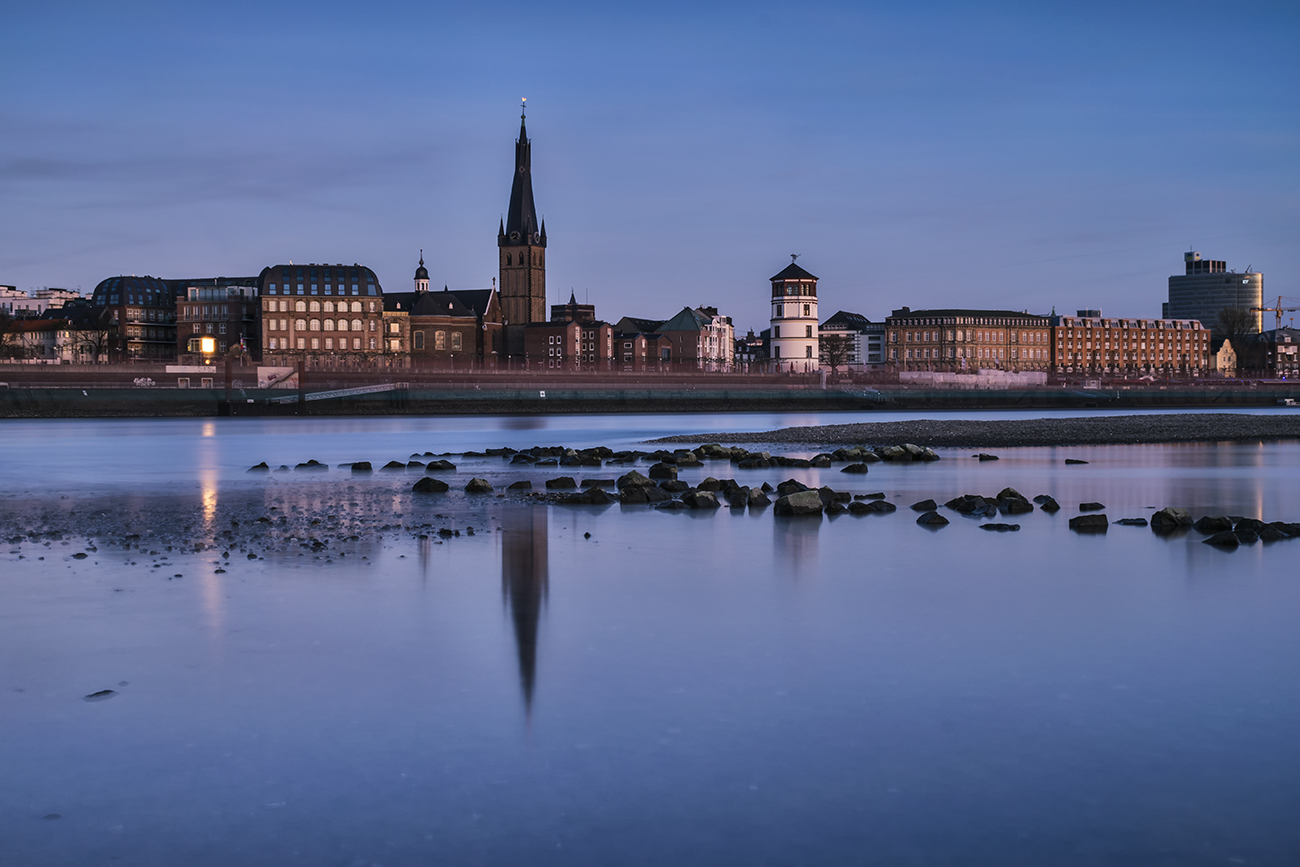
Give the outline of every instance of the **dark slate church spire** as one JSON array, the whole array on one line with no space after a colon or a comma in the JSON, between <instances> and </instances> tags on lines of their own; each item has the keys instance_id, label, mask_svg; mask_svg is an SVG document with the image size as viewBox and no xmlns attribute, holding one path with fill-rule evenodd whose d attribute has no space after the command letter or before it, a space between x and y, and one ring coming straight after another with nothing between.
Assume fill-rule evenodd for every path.
<instances>
[{"instance_id":1,"label":"dark slate church spire","mask_svg":"<svg viewBox=\"0 0 1300 867\"><path fill-rule=\"evenodd\" d=\"M531 176L531 143L528 138L526 128L526 114L521 105L521 125L519 137L516 143L516 164L507 216L500 242L502 246L532 245L545 247L545 240L541 233L534 203Z\"/></svg>"}]
</instances>

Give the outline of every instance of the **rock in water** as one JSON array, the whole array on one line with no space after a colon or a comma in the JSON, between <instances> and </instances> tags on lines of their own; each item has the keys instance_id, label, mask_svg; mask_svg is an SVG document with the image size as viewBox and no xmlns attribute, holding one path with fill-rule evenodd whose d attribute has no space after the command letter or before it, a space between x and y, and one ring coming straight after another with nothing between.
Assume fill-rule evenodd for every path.
<instances>
[{"instance_id":1,"label":"rock in water","mask_svg":"<svg viewBox=\"0 0 1300 867\"><path fill-rule=\"evenodd\" d=\"M547 489L573 489L577 488L577 484L574 478L565 476L545 481L545 485Z\"/></svg>"},{"instance_id":2,"label":"rock in water","mask_svg":"<svg viewBox=\"0 0 1300 867\"><path fill-rule=\"evenodd\" d=\"M979 453L974 456L980 461L983 462L999 460L999 457L995 455L983 453Z\"/></svg>"},{"instance_id":3,"label":"rock in water","mask_svg":"<svg viewBox=\"0 0 1300 867\"><path fill-rule=\"evenodd\" d=\"M916 523L922 526L936 529L949 524L948 520L936 511L928 511L918 517Z\"/></svg>"},{"instance_id":4,"label":"rock in water","mask_svg":"<svg viewBox=\"0 0 1300 867\"><path fill-rule=\"evenodd\" d=\"M249 468L246 472L270 472L270 466L264 462L262 462Z\"/></svg>"},{"instance_id":5,"label":"rock in water","mask_svg":"<svg viewBox=\"0 0 1300 867\"><path fill-rule=\"evenodd\" d=\"M655 484L652 480L635 470L633 470L628 473L621 476L616 480L616 487L620 490L628 486L647 486Z\"/></svg>"},{"instance_id":6,"label":"rock in water","mask_svg":"<svg viewBox=\"0 0 1300 867\"><path fill-rule=\"evenodd\" d=\"M84 696L83 700L87 702L98 702L107 700L118 694L115 690L109 689L104 689Z\"/></svg>"},{"instance_id":7,"label":"rock in water","mask_svg":"<svg viewBox=\"0 0 1300 867\"><path fill-rule=\"evenodd\" d=\"M413 484L411 491L417 493L443 493L449 491L449 485L441 480L429 477L424 477Z\"/></svg>"},{"instance_id":8,"label":"rock in water","mask_svg":"<svg viewBox=\"0 0 1300 867\"><path fill-rule=\"evenodd\" d=\"M1067 465L1082 465L1090 463L1086 460L1074 459L1065 459L1064 463Z\"/></svg>"},{"instance_id":9,"label":"rock in water","mask_svg":"<svg viewBox=\"0 0 1300 867\"><path fill-rule=\"evenodd\" d=\"M1118 525L1129 526L1140 526L1144 527L1148 525L1147 519L1143 518L1122 518L1114 522Z\"/></svg>"},{"instance_id":10,"label":"rock in water","mask_svg":"<svg viewBox=\"0 0 1300 867\"><path fill-rule=\"evenodd\" d=\"M802 490L789 493L782 496L775 502L774 514L780 516L798 516L819 515L823 512L824 506L819 492L815 490Z\"/></svg>"},{"instance_id":11,"label":"rock in water","mask_svg":"<svg viewBox=\"0 0 1300 867\"><path fill-rule=\"evenodd\" d=\"M1104 505L1098 502L1086 502L1079 504L1079 509L1081 512L1102 511L1106 508Z\"/></svg>"},{"instance_id":12,"label":"rock in water","mask_svg":"<svg viewBox=\"0 0 1300 867\"><path fill-rule=\"evenodd\" d=\"M380 470L389 471L400 470L404 471L407 467L406 463L393 460L385 464Z\"/></svg>"},{"instance_id":13,"label":"rock in water","mask_svg":"<svg viewBox=\"0 0 1300 867\"><path fill-rule=\"evenodd\" d=\"M493 492L493 487L487 480L480 478L472 478L466 485L464 489L467 493L489 493Z\"/></svg>"},{"instance_id":14,"label":"rock in water","mask_svg":"<svg viewBox=\"0 0 1300 867\"><path fill-rule=\"evenodd\" d=\"M1150 520L1151 531L1161 534L1168 534L1183 529L1191 527L1193 522L1187 510L1174 507L1167 507L1154 513Z\"/></svg>"},{"instance_id":15,"label":"rock in water","mask_svg":"<svg viewBox=\"0 0 1300 867\"><path fill-rule=\"evenodd\" d=\"M1069 529L1083 533L1105 533L1108 528L1108 520L1106 514L1086 514L1069 519Z\"/></svg>"},{"instance_id":16,"label":"rock in water","mask_svg":"<svg viewBox=\"0 0 1300 867\"><path fill-rule=\"evenodd\" d=\"M764 491L760 488L750 488L748 496L748 505L751 509L758 508L762 508L771 505L772 501Z\"/></svg>"},{"instance_id":17,"label":"rock in water","mask_svg":"<svg viewBox=\"0 0 1300 867\"><path fill-rule=\"evenodd\" d=\"M1060 510L1060 506L1055 499L1048 495L1040 495L1034 498L1034 502L1038 503L1041 511L1050 513L1054 513Z\"/></svg>"},{"instance_id":18,"label":"rock in water","mask_svg":"<svg viewBox=\"0 0 1300 867\"><path fill-rule=\"evenodd\" d=\"M841 471L842 473L855 474L865 474L869 472L869 466L865 463L855 463L844 467Z\"/></svg>"},{"instance_id":19,"label":"rock in water","mask_svg":"<svg viewBox=\"0 0 1300 867\"><path fill-rule=\"evenodd\" d=\"M1206 544L1218 547L1235 549L1239 546L1240 542L1236 534L1230 531L1222 531L1215 534L1204 540L1202 544Z\"/></svg>"},{"instance_id":20,"label":"rock in water","mask_svg":"<svg viewBox=\"0 0 1300 867\"><path fill-rule=\"evenodd\" d=\"M354 474L372 472L372 464L368 461L359 461L351 463L351 472Z\"/></svg>"},{"instance_id":21,"label":"rock in water","mask_svg":"<svg viewBox=\"0 0 1300 867\"><path fill-rule=\"evenodd\" d=\"M1231 519L1225 516L1203 516L1192 525L1193 529L1205 535L1212 535L1233 530L1233 523Z\"/></svg>"},{"instance_id":22,"label":"rock in water","mask_svg":"<svg viewBox=\"0 0 1300 867\"><path fill-rule=\"evenodd\" d=\"M938 504L932 499L926 499L913 504L909 507L914 511L921 512L930 512L934 511L938 508Z\"/></svg>"},{"instance_id":23,"label":"rock in water","mask_svg":"<svg viewBox=\"0 0 1300 867\"><path fill-rule=\"evenodd\" d=\"M526 480L522 480L511 483L506 490L531 490L532 486L530 481Z\"/></svg>"},{"instance_id":24,"label":"rock in water","mask_svg":"<svg viewBox=\"0 0 1300 867\"><path fill-rule=\"evenodd\" d=\"M1021 529L1020 524L994 523L980 524L980 528L986 530L1000 532L1015 532Z\"/></svg>"},{"instance_id":25,"label":"rock in water","mask_svg":"<svg viewBox=\"0 0 1300 867\"><path fill-rule=\"evenodd\" d=\"M698 490L690 493L683 497L683 501L692 509L716 509L720 508L720 504L715 493L707 490Z\"/></svg>"}]
</instances>

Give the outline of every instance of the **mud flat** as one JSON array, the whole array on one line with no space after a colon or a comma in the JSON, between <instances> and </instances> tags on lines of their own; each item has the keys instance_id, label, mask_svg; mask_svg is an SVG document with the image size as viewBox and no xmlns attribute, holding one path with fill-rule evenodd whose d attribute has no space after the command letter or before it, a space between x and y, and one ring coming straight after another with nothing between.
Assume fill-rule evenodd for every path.
<instances>
[{"instance_id":1,"label":"mud flat","mask_svg":"<svg viewBox=\"0 0 1300 867\"><path fill-rule=\"evenodd\" d=\"M670 436L651 441L658 443L690 443L713 442L820 446L908 442L924 446L974 448L1276 440L1300 438L1300 414L1260 415L1225 413L1186 413L1180 414L998 420L949 420L919 419L911 421L796 427L752 433L716 433Z\"/></svg>"}]
</instances>

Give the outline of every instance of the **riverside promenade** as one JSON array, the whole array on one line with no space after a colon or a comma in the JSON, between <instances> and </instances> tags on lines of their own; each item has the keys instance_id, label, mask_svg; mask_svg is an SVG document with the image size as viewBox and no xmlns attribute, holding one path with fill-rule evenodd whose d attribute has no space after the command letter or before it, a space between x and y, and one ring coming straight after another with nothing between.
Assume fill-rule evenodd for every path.
<instances>
[{"instance_id":1,"label":"riverside promenade","mask_svg":"<svg viewBox=\"0 0 1300 867\"><path fill-rule=\"evenodd\" d=\"M1116 379L1053 382L1025 389L972 389L901 384L890 374L795 375L766 373L649 370L621 372L422 369L306 369L291 385L258 389L257 367L233 364L177 374L163 365L10 365L0 365L0 417L171 417L265 415L423 415L458 414L800 410L910 410L1269 407L1300 399L1300 382L1208 379L1149 381Z\"/></svg>"}]
</instances>

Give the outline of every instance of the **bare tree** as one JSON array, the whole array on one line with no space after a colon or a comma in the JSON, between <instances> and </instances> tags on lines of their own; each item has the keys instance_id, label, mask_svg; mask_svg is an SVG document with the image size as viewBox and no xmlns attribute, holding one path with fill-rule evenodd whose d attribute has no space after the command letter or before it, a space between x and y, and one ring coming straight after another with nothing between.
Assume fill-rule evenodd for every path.
<instances>
[{"instance_id":1,"label":"bare tree","mask_svg":"<svg viewBox=\"0 0 1300 867\"><path fill-rule=\"evenodd\" d=\"M5 313L0 313L0 358L14 359L23 357L23 347L21 343L21 337L17 329L17 322L12 317Z\"/></svg>"},{"instance_id":2,"label":"bare tree","mask_svg":"<svg viewBox=\"0 0 1300 867\"><path fill-rule=\"evenodd\" d=\"M1216 336L1225 338L1229 340L1238 357L1237 365L1239 370L1254 370L1264 367L1264 352L1256 324L1256 314L1248 308L1232 308L1226 307L1220 310L1217 319Z\"/></svg>"},{"instance_id":3,"label":"bare tree","mask_svg":"<svg viewBox=\"0 0 1300 867\"><path fill-rule=\"evenodd\" d=\"M851 335L841 332L832 332L819 336L819 351L821 363L830 367L832 374L836 373L839 367L847 365L852 357L855 341Z\"/></svg>"}]
</instances>

